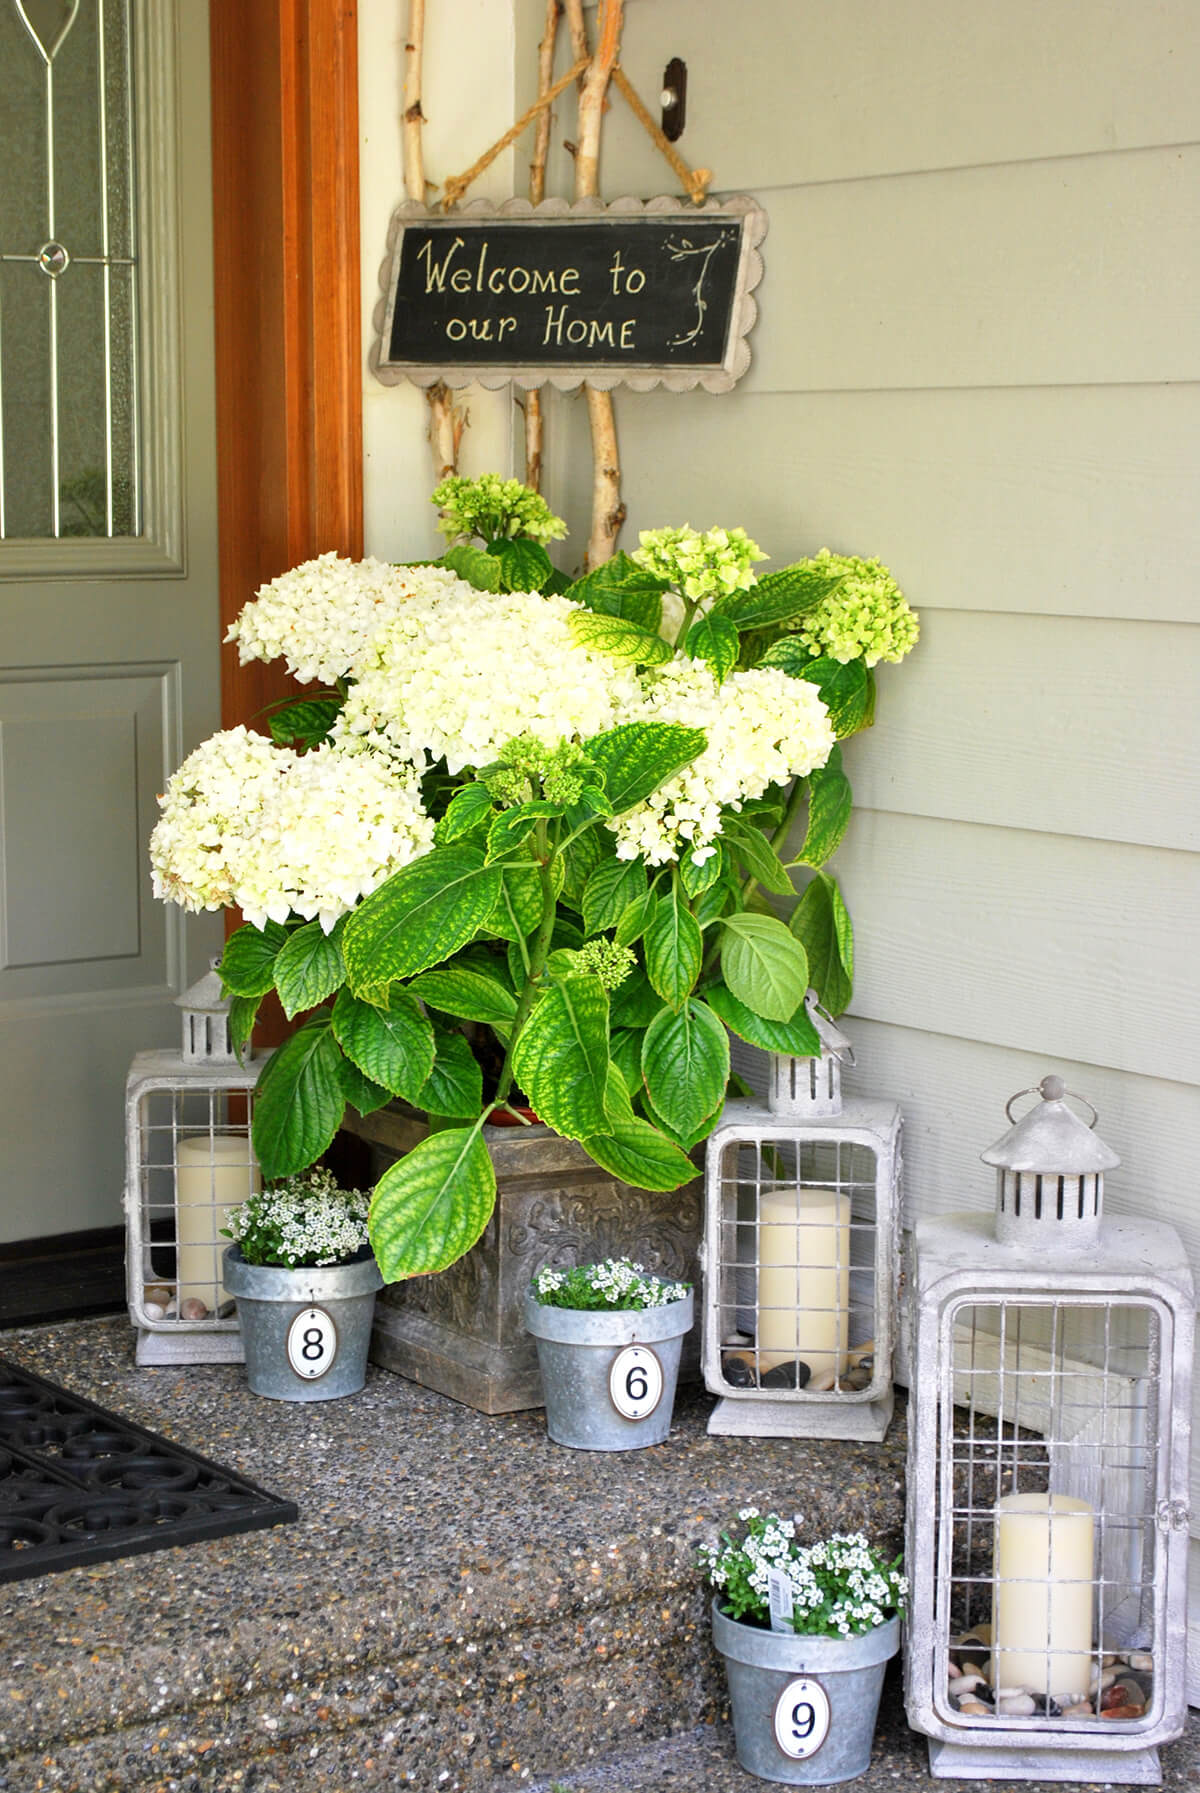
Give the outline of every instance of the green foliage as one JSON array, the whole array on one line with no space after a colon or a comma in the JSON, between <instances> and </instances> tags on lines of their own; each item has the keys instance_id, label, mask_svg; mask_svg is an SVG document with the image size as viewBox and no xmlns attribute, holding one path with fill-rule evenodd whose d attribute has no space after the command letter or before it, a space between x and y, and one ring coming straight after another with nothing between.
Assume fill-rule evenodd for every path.
<instances>
[{"instance_id":1,"label":"green foliage","mask_svg":"<svg viewBox=\"0 0 1200 1793\"><path fill-rule=\"evenodd\" d=\"M274 710L267 721L272 739L277 745L306 749L314 748L327 738L343 706L343 701L338 695L325 698L313 698L287 704Z\"/></svg>"},{"instance_id":2,"label":"green foliage","mask_svg":"<svg viewBox=\"0 0 1200 1793\"><path fill-rule=\"evenodd\" d=\"M350 986L361 992L380 983L414 975L452 956L487 925L496 907L502 885L499 868L486 866L483 854L471 846L461 843L437 848L409 864L362 901L349 918L342 941Z\"/></svg>"},{"instance_id":3,"label":"green foliage","mask_svg":"<svg viewBox=\"0 0 1200 1793\"><path fill-rule=\"evenodd\" d=\"M694 999L677 1012L666 1006L645 1031L641 1066L649 1096L657 1115L677 1134L690 1137L722 1105L729 1074L729 1045L724 1026L708 1004Z\"/></svg>"},{"instance_id":4,"label":"green foliage","mask_svg":"<svg viewBox=\"0 0 1200 1793\"><path fill-rule=\"evenodd\" d=\"M658 902L644 938L645 969L651 985L672 1008L680 1008L696 984L703 960L703 943L701 929L677 886L673 884Z\"/></svg>"},{"instance_id":5,"label":"green foliage","mask_svg":"<svg viewBox=\"0 0 1200 1793\"><path fill-rule=\"evenodd\" d=\"M835 747L825 767L815 770L806 781L808 796L808 813L805 833L793 863L819 868L834 854L848 826L852 804L852 794L850 784L842 769L841 749Z\"/></svg>"},{"instance_id":6,"label":"green foliage","mask_svg":"<svg viewBox=\"0 0 1200 1793\"><path fill-rule=\"evenodd\" d=\"M604 1131L607 1124L606 1092L609 1057L608 1039L609 1001L600 979L594 976L570 976L549 990L524 1025L513 1051L513 1070L536 1112L566 1138L579 1139Z\"/></svg>"},{"instance_id":7,"label":"green foliage","mask_svg":"<svg viewBox=\"0 0 1200 1793\"><path fill-rule=\"evenodd\" d=\"M477 1123L471 1127L452 1127L432 1133L386 1170L375 1192L369 1223L371 1243L382 1274L387 1282L443 1270L466 1253L482 1234L495 1205L496 1185L494 1168Z\"/></svg>"},{"instance_id":8,"label":"green foliage","mask_svg":"<svg viewBox=\"0 0 1200 1793\"><path fill-rule=\"evenodd\" d=\"M457 543L448 548L443 558L444 564L475 589L496 593L506 588L504 581L504 564L500 557L468 543Z\"/></svg>"},{"instance_id":9,"label":"green foliage","mask_svg":"<svg viewBox=\"0 0 1200 1793\"><path fill-rule=\"evenodd\" d=\"M715 609L741 632L761 629L790 622L817 606L841 585L841 577L822 573L809 566L801 564L766 575L747 591L722 600Z\"/></svg>"},{"instance_id":10,"label":"green foliage","mask_svg":"<svg viewBox=\"0 0 1200 1793\"><path fill-rule=\"evenodd\" d=\"M627 619L580 609L569 617L570 632L578 643L597 653L606 653L616 660L647 666L663 665L672 658L672 646L659 635Z\"/></svg>"},{"instance_id":11,"label":"green foliage","mask_svg":"<svg viewBox=\"0 0 1200 1793\"><path fill-rule=\"evenodd\" d=\"M328 936L323 930L319 921L314 920L294 931L281 948L273 964L274 981L285 1013L289 1018L326 1000L342 983L346 972L339 941L345 924L342 917Z\"/></svg>"},{"instance_id":12,"label":"green foliage","mask_svg":"<svg viewBox=\"0 0 1200 1793\"><path fill-rule=\"evenodd\" d=\"M246 923L227 940L218 970L226 991L240 997L259 999L274 987L274 968L276 959L287 938L287 930L280 924L268 921L262 929Z\"/></svg>"},{"instance_id":13,"label":"green foliage","mask_svg":"<svg viewBox=\"0 0 1200 1793\"><path fill-rule=\"evenodd\" d=\"M828 873L818 873L803 892L791 918L791 931L804 948L808 959L810 980L823 1007L833 1016L841 1014L848 1006L852 996L854 960L852 923L835 880Z\"/></svg>"},{"instance_id":14,"label":"green foliage","mask_svg":"<svg viewBox=\"0 0 1200 1793\"><path fill-rule=\"evenodd\" d=\"M413 995L398 985L389 991L387 1004L383 1007L357 998L347 987L340 990L333 1008L333 1030L342 1050L368 1078L415 1105L433 1066L434 1052L433 1029Z\"/></svg>"},{"instance_id":15,"label":"green foliage","mask_svg":"<svg viewBox=\"0 0 1200 1793\"><path fill-rule=\"evenodd\" d=\"M667 588L667 582L640 567L622 550L610 559L568 587L565 595L596 613L621 618L651 632L658 632L662 615L662 594Z\"/></svg>"},{"instance_id":16,"label":"green foliage","mask_svg":"<svg viewBox=\"0 0 1200 1793\"><path fill-rule=\"evenodd\" d=\"M703 731L674 723L631 723L594 737L588 744L590 756L604 775L606 792L615 815L619 815L642 801L703 751L707 743Z\"/></svg>"},{"instance_id":17,"label":"green foliage","mask_svg":"<svg viewBox=\"0 0 1200 1793\"><path fill-rule=\"evenodd\" d=\"M340 1052L327 1013L312 1018L275 1051L260 1076L254 1108L252 1130L253 1146L265 1180L272 1181L307 1168L329 1147L341 1121L345 1102L339 1071Z\"/></svg>"},{"instance_id":18,"label":"green foliage","mask_svg":"<svg viewBox=\"0 0 1200 1793\"><path fill-rule=\"evenodd\" d=\"M711 667L719 684L737 664L740 650L739 632L735 623L727 615L716 613L706 615L690 627L685 640L685 651L690 657L705 660Z\"/></svg>"},{"instance_id":19,"label":"green foliage","mask_svg":"<svg viewBox=\"0 0 1200 1793\"><path fill-rule=\"evenodd\" d=\"M773 917L744 912L724 918L720 961L725 983L738 1000L767 1020L789 1021L803 1000L808 984L808 964L804 948L784 924Z\"/></svg>"}]
</instances>

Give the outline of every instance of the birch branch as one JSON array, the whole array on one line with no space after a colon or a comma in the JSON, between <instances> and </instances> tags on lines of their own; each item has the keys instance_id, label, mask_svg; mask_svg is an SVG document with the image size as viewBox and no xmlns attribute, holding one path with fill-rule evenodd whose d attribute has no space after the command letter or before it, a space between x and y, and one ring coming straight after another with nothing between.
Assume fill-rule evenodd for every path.
<instances>
[{"instance_id":1,"label":"birch branch","mask_svg":"<svg viewBox=\"0 0 1200 1793\"><path fill-rule=\"evenodd\" d=\"M409 20L404 52L404 70L402 131L405 193L407 198L423 205L426 191L422 133L425 120L421 105L425 22L425 0L409 0ZM429 415L429 436L436 484L457 470L459 447L469 417L465 409L456 409L450 389L441 381L426 392Z\"/></svg>"},{"instance_id":2,"label":"birch branch","mask_svg":"<svg viewBox=\"0 0 1200 1793\"><path fill-rule=\"evenodd\" d=\"M612 557L626 512L621 497L621 478L612 393L597 391L585 384L584 391L588 410L593 459L592 522L584 567L592 569ZM600 0L597 22L597 43L584 78L579 103L579 123L575 162L575 198L598 197L600 137L608 85L618 57L623 20L623 0ZM568 0L568 21L573 32L583 24L580 0Z\"/></svg>"},{"instance_id":3,"label":"birch branch","mask_svg":"<svg viewBox=\"0 0 1200 1793\"><path fill-rule=\"evenodd\" d=\"M523 408L525 463L525 484L535 491L541 492L544 446L544 418L540 389L534 388L525 393ZM539 114L530 168L529 190L531 202L536 205L543 201L552 122L550 106L546 106ZM549 91L553 78L553 65L559 22L563 11L562 0L547 0L544 35L539 45L538 66L538 97L543 98Z\"/></svg>"}]
</instances>

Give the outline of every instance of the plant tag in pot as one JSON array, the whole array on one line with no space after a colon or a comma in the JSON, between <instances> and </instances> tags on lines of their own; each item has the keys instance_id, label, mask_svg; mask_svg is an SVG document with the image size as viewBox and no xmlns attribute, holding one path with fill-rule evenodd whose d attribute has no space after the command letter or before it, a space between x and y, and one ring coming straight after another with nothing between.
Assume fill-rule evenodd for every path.
<instances>
[{"instance_id":1,"label":"plant tag in pot","mask_svg":"<svg viewBox=\"0 0 1200 1793\"><path fill-rule=\"evenodd\" d=\"M787 1633L792 1633L793 1600L791 1586L787 1577L778 1568L769 1568L767 1572L771 1631Z\"/></svg>"}]
</instances>

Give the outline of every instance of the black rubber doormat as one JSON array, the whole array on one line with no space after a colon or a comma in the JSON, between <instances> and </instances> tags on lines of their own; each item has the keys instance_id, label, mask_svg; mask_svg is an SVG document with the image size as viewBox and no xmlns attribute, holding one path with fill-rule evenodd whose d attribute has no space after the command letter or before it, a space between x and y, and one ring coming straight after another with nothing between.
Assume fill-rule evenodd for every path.
<instances>
[{"instance_id":1,"label":"black rubber doormat","mask_svg":"<svg viewBox=\"0 0 1200 1793\"><path fill-rule=\"evenodd\" d=\"M30 1578L55 1571L295 1521L298 1509L229 1470L0 1357L0 1581Z\"/></svg>"}]
</instances>

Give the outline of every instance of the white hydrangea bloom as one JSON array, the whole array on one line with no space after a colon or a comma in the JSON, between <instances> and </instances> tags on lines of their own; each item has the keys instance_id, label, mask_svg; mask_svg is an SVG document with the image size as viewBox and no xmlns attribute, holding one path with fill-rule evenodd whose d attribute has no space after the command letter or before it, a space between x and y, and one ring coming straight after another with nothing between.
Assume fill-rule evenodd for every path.
<instances>
[{"instance_id":1,"label":"white hydrangea bloom","mask_svg":"<svg viewBox=\"0 0 1200 1793\"><path fill-rule=\"evenodd\" d=\"M398 567L370 558L355 562L328 551L265 584L228 630L225 640L237 643L241 663L284 657L288 672L303 683L318 679L329 685L347 675L381 626L414 596L442 591L459 583L449 569L429 567Z\"/></svg>"},{"instance_id":2,"label":"white hydrangea bloom","mask_svg":"<svg viewBox=\"0 0 1200 1793\"><path fill-rule=\"evenodd\" d=\"M676 721L705 730L708 746L693 762L634 809L609 825L616 835L618 857L631 860L642 854L650 865L666 863L692 847L699 862L712 854L712 843L720 831L721 809L761 795L770 784L802 776L825 763L836 739L825 706L815 687L772 667L735 671L719 686L705 661L680 658L644 679L640 698L621 715L619 721Z\"/></svg>"},{"instance_id":3,"label":"white hydrangea bloom","mask_svg":"<svg viewBox=\"0 0 1200 1793\"><path fill-rule=\"evenodd\" d=\"M549 746L564 738L586 738L614 726L618 707L635 699L638 688L633 670L575 643L567 619L579 606L557 595L533 593L486 594L455 578L443 588L413 597L379 632L360 663L339 727L342 732L383 738L420 769L444 756L451 773L490 762L513 736L530 733Z\"/></svg>"},{"instance_id":4,"label":"white hydrangea bloom","mask_svg":"<svg viewBox=\"0 0 1200 1793\"><path fill-rule=\"evenodd\" d=\"M190 755L170 779L150 845L155 894L193 911L237 905L254 925L284 921L294 912L331 930L337 918L407 862L431 848L434 825L422 808L415 774L385 757L324 747L303 756L239 727L216 735Z\"/></svg>"}]
</instances>

